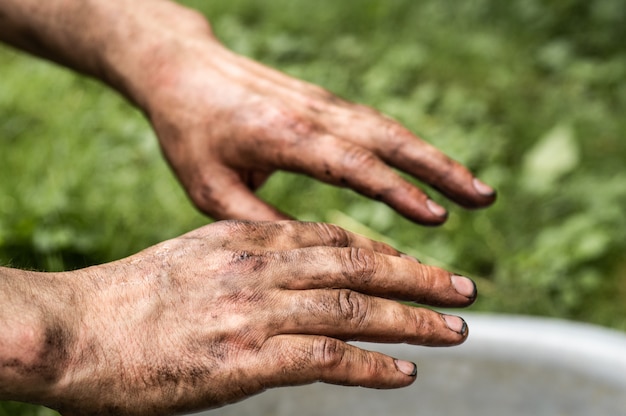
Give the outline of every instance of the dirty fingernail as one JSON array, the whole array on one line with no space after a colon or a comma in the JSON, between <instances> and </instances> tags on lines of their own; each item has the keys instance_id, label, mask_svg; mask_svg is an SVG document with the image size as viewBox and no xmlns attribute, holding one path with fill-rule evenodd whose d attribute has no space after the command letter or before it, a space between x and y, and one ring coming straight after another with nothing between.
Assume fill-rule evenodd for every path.
<instances>
[{"instance_id":1,"label":"dirty fingernail","mask_svg":"<svg viewBox=\"0 0 626 416\"><path fill-rule=\"evenodd\" d=\"M466 277L458 275L452 275L451 278L452 285L459 294L468 298L469 299L473 299L476 297L477 291L475 283L473 281Z\"/></svg>"},{"instance_id":2,"label":"dirty fingernail","mask_svg":"<svg viewBox=\"0 0 626 416\"><path fill-rule=\"evenodd\" d=\"M467 332L467 325L465 321L461 318L456 316L448 315L442 315L445 322L449 329L461 335L465 335Z\"/></svg>"},{"instance_id":3,"label":"dirty fingernail","mask_svg":"<svg viewBox=\"0 0 626 416\"><path fill-rule=\"evenodd\" d=\"M417 368L416 364L407 361L399 360L395 359L394 362L396 366L397 369L404 374L411 377L416 377L417 375Z\"/></svg>"},{"instance_id":4,"label":"dirty fingernail","mask_svg":"<svg viewBox=\"0 0 626 416\"><path fill-rule=\"evenodd\" d=\"M492 196L495 194L495 190L489 186L479 180L475 178L473 180L473 185L476 191L480 194L484 196Z\"/></svg>"},{"instance_id":5,"label":"dirty fingernail","mask_svg":"<svg viewBox=\"0 0 626 416\"><path fill-rule=\"evenodd\" d=\"M426 200L426 204L431 213L439 217L443 217L447 216L447 212L446 209L441 206L430 199Z\"/></svg>"}]
</instances>

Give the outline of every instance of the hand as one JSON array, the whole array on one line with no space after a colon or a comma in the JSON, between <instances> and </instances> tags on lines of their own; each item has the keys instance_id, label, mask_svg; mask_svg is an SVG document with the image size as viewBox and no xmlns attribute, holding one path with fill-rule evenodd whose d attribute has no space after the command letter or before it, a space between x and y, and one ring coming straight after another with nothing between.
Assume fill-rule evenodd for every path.
<instances>
[{"instance_id":1,"label":"hand","mask_svg":"<svg viewBox=\"0 0 626 416\"><path fill-rule=\"evenodd\" d=\"M440 269L420 264L386 245L352 234L332 225L292 222L265 223L219 222L157 245L122 261L58 275L68 280L62 287L73 287L72 304L65 306L65 322L75 322L46 346L66 353L51 355L62 369L53 394L46 404L67 414L136 415L172 414L225 405L272 387L297 385L319 381L336 384L383 388L405 387L415 381L416 365L346 344L347 340L444 346L462 343L468 334L463 319L392 301L398 299L439 306L462 307L472 303L476 295L473 282Z\"/></svg>"},{"instance_id":2,"label":"hand","mask_svg":"<svg viewBox=\"0 0 626 416\"><path fill-rule=\"evenodd\" d=\"M392 167L410 174L437 189L461 205L470 208L487 206L495 200L495 191L472 176L469 171L414 135L396 122L367 107L347 102L316 86L297 80L228 51L215 40L207 29L204 35L178 39L176 45L152 56L149 67L155 69L142 81L149 81L144 91L145 110L152 122L166 156L189 195L199 209L218 219L278 220L289 217L252 194L272 173L279 169L306 174L330 184L351 188L364 195L384 202L406 217L419 223L434 225L445 222L447 211L394 171Z\"/></svg>"},{"instance_id":3,"label":"hand","mask_svg":"<svg viewBox=\"0 0 626 416\"><path fill-rule=\"evenodd\" d=\"M216 40L205 17L172 1L118 0L68 1L6 0L0 4L0 15L4 16L0 39L101 79L117 89L140 107L151 120L166 157L191 198L198 208L218 219L279 220L288 216L254 196L253 191L275 171L281 169L306 174L330 184L351 188L369 197L381 200L408 218L424 224L439 224L446 220L447 212L391 169L396 168L425 182L467 208L485 207L495 201L495 191L475 179L469 171L417 137L396 122L369 108L344 101L318 87L292 78L229 51Z\"/></svg>"}]
</instances>

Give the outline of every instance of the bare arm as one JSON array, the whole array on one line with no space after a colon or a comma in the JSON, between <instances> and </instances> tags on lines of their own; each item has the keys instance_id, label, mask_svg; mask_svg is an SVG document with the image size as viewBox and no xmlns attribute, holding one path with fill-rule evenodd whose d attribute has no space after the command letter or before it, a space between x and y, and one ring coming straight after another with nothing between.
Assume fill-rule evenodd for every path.
<instances>
[{"instance_id":1,"label":"bare arm","mask_svg":"<svg viewBox=\"0 0 626 416\"><path fill-rule=\"evenodd\" d=\"M288 217L252 194L273 172L281 169L305 174L334 185L347 187L388 204L403 215L419 223L435 225L445 221L447 213L421 190L405 180L391 168L396 168L412 175L435 188L463 206L470 208L487 206L495 200L495 191L474 178L467 169L450 159L394 121L372 109L345 101L316 86L292 78L229 51L217 41L204 17L175 3L164 0L5 0L0 3L0 39L103 80L118 90L143 110L153 125L165 155L190 197L199 209L219 219L229 218L263 220L283 219Z\"/></svg>"},{"instance_id":2,"label":"bare arm","mask_svg":"<svg viewBox=\"0 0 626 416\"><path fill-rule=\"evenodd\" d=\"M7 0L0 3L0 40L21 49L102 80L116 89L133 101L141 100L140 83L146 75L152 74L158 62L158 56L176 48L175 38L212 37L209 23L198 13L167 0L117 0L112 2L101 0L55 0L43 2L35 0Z\"/></svg>"},{"instance_id":3,"label":"bare arm","mask_svg":"<svg viewBox=\"0 0 626 416\"><path fill-rule=\"evenodd\" d=\"M69 273L36 273L0 268L0 398L40 403L59 410L66 415L134 415L175 414L228 404L273 387L304 384L316 381L379 388L395 388L410 385L416 378L415 364L355 347L344 341L355 340L440 346L458 345L467 338L467 327L461 318L398 303L392 298L439 306L462 307L473 303L476 293L473 282L440 269L420 264L386 245L352 234L332 225L292 222L217 222L119 261Z\"/></svg>"},{"instance_id":4,"label":"bare arm","mask_svg":"<svg viewBox=\"0 0 626 416\"><path fill-rule=\"evenodd\" d=\"M80 291L75 284L67 279L69 275L48 274L0 267L0 400L14 400L35 403L48 403L53 393L51 388L62 376L65 367L69 364L70 356L67 347L72 340L72 330L80 319L77 309L70 313L76 301L75 295Z\"/></svg>"}]
</instances>

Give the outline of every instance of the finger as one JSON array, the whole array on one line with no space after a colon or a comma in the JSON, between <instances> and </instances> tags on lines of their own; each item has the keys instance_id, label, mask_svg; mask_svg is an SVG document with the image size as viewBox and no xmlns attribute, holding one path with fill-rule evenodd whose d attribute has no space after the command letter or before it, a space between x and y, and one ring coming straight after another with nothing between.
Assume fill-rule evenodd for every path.
<instances>
[{"instance_id":1,"label":"finger","mask_svg":"<svg viewBox=\"0 0 626 416\"><path fill-rule=\"evenodd\" d=\"M232 55L233 73L241 72L242 77L254 73L257 77L257 87L262 91L280 95L306 112L311 111L318 121L330 134L340 137L369 149L387 163L404 171L429 184L457 203L468 208L475 208L490 205L495 201L496 194L494 190L474 177L465 167L449 158L435 148L415 136L404 127L368 107L347 102L316 86L295 79L242 57ZM442 209L431 203L436 212L443 213ZM368 196L373 196L357 189Z\"/></svg>"},{"instance_id":2,"label":"finger","mask_svg":"<svg viewBox=\"0 0 626 416\"><path fill-rule=\"evenodd\" d=\"M492 188L475 178L469 170L459 163L453 160L431 145L418 138L405 128L394 122L386 122L384 128L379 128L376 134L382 138L377 140L373 138L370 145L376 149L376 153L387 163L404 171L427 183L457 203L467 208L477 208L487 206L493 203L496 198L496 193Z\"/></svg>"},{"instance_id":3,"label":"finger","mask_svg":"<svg viewBox=\"0 0 626 416\"><path fill-rule=\"evenodd\" d=\"M353 105L339 109L343 111L326 111L322 123L330 133L369 149L387 163L429 184L462 206L474 208L490 205L496 199L496 192L490 187L475 178L467 168L451 159L431 145L416 136L397 122L385 116L358 105Z\"/></svg>"},{"instance_id":4,"label":"finger","mask_svg":"<svg viewBox=\"0 0 626 416\"><path fill-rule=\"evenodd\" d=\"M237 235L245 235L249 248L265 249L275 251L283 251L317 246L332 247L348 247L363 248L394 256L405 256L392 247L388 245L345 230L333 224L295 221L243 222L232 221L214 224L210 232L213 237L218 233L227 239L225 248L241 249L242 239L231 238ZM221 232L215 228L220 225L224 228ZM227 243L232 240L232 247Z\"/></svg>"},{"instance_id":5,"label":"finger","mask_svg":"<svg viewBox=\"0 0 626 416\"><path fill-rule=\"evenodd\" d=\"M495 201L496 193L492 188L475 178L470 171L415 135L395 121L366 106L347 102L339 99L326 91L320 89L320 92L310 91L295 92L288 99L299 103L303 110L312 110L317 114L318 122L325 127L327 132L338 137L342 137L353 143L370 149L387 163L404 171L429 184L460 205L470 208L475 208L490 205ZM296 87L289 90L296 91Z\"/></svg>"},{"instance_id":6,"label":"finger","mask_svg":"<svg viewBox=\"0 0 626 416\"><path fill-rule=\"evenodd\" d=\"M447 211L430 199L427 195L404 179L396 173L373 153L362 147L329 135L320 135L315 139L284 150L285 155L282 159L287 169L304 173L328 183L339 186L348 187L368 197L382 201L393 208L401 214L410 219L425 225L437 225L443 223L447 217Z\"/></svg>"},{"instance_id":7,"label":"finger","mask_svg":"<svg viewBox=\"0 0 626 416\"><path fill-rule=\"evenodd\" d=\"M188 189L191 199L200 210L216 219L240 219L260 221L274 221L291 219L291 217L263 201L251 192L249 188L244 184L237 173L227 168L215 167L197 178Z\"/></svg>"},{"instance_id":8,"label":"finger","mask_svg":"<svg viewBox=\"0 0 626 416\"><path fill-rule=\"evenodd\" d=\"M319 334L348 341L352 340L388 343L407 343L415 345L436 346L451 346L465 342L468 332L466 323L459 317L441 314L428 309L405 305L395 301L370 296L345 289L326 289L295 292L290 292L286 299L284 322L280 326L279 331L286 333L315 335Z\"/></svg>"},{"instance_id":9,"label":"finger","mask_svg":"<svg viewBox=\"0 0 626 416\"><path fill-rule=\"evenodd\" d=\"M319 381L332 384L351 386L358 386L381 389L387 389L404 387L413 383L417 374L417 368L415 364L390 357L380 353L367 351L332 338L315 336L279 335L271 338L265 342L257 360L261 371L258 378L267 386L272 387L300 385L313 383Z\"/></svg>"},{"instance_id":10,"label":"finger","mask_svg":"<svg viewBox=\"0 0 626 416\"><path fill-rule=\"evenodd\" d=\"M456 275L436 267L421 264L403 257L389 256L366 249L356 248L338 248L317 247L273 254L277 258L274 264L283 264L284 269L276 277L277 284L284 289L293 290L336 288L344 288L371 295L416 302L433 306L452 307L467 306L476 300L477 293L475 284L468 278ZM316 267L302 267L313 263Z\"/></svg>"}]
</instances>

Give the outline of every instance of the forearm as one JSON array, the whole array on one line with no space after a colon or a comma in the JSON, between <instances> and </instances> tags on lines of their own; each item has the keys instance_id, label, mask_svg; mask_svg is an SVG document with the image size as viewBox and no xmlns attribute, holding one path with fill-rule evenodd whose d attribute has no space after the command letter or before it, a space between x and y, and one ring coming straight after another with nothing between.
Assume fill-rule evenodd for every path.
<instances>
[{"instance_id":1,"label":"forearm","mask_svg":"<svg viewBox=\"0 0 626 416\"><path fill-rule=\"evenodd\" d=\"M206 38L211 32L208 22L199 14L168 0L6 0L0 1L0 40L31 53L56 62L102 80L143 107L144 93L154 85L148 85L153 69L165 60L171 60L176 48L176 39L182 36L193 38Z\"/></svg>"},{"instance_id":2,"label":"forearm","mask_svg":"<svg viewBox=\"0 0 626 416\"><path fill-rule=\"evenodd\" d=\"M15 400L38 403L46 403L54 394L54 385L61 379L64 366L69 359L68 351L72 338L72 322L76 317L63 316L62 312L73 304L71 286L63 285L61 274L41 273L5 268L0 269L0 400Z\"/></svg>"}]
</instances>

